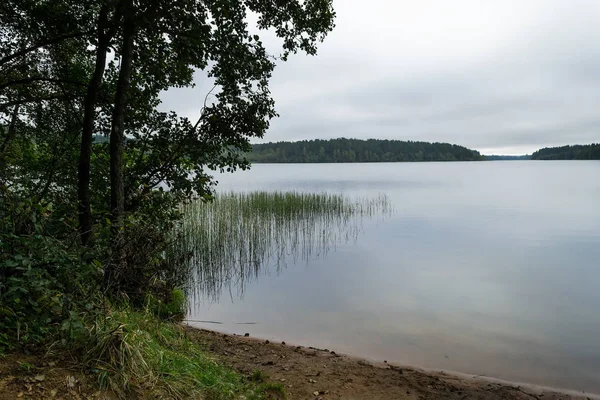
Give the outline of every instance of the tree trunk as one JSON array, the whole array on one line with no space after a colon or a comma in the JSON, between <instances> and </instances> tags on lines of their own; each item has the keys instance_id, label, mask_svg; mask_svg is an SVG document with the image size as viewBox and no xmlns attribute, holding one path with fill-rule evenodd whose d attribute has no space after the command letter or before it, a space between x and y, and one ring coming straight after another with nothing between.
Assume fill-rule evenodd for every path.
<instances>
[{"instance_id":1,"label":"tree trunk","mask_svg":"<svg viewBox=\"0 0 600 400\"><path fill-rule=\"evenodd\" d=\"M100 90L105 69L106 61L106 56L109 44L110 38L106 31L108 11L106 7L103 7L100 12L98 23L98 45L96 51L96 55L95 68L91 80L88 85L84 103L84 117L78 171L78 204L80 237L83 245L87 245L90 239L92 232L92 222L90 192L90 164L92 149L95 115L95 111L98 94Z\"/></svg>"},{"instance_id":2,"label":"tree trunk","mask_svg":"<svg viewBox=\"0 0 600 400\"><path fill-rule=\"evenodd\" d=\"M123 177L124 131L124 125L127 100L127 93L130 86L130 82L134 44L135 26L131 13L131 7L126 12L123 27L123 38L120 68L116 91L115 102L113 113L110 140L110 167L111 189L111 218L114 224L120 222L124 212L124 181Z\"/></svg>"},{"instance_id":3,"label":"tree trunk","mask_svg":"<svg viewBox=\"0 0 600 400\"><path fill-rule=\"evenodd\" d=\"M127 268L123 246L123 237L124 231L118 228L122 228L125 202L124 197L124 176L123 165L125 136L124 135L125 116L127 105L127 95L129 90L132 67L135 29L135 23L133 17L133 1L129 0L124 8L124 16L122 28L122 42L120 67L115 96L115 100L112 118L110 141L110 165L111 199L110 208L111 212L112 232L111 243L114 260L105 268L104 274L105 284L109 290L120 291L121 272Z\"/></svg>"}]
</instances>

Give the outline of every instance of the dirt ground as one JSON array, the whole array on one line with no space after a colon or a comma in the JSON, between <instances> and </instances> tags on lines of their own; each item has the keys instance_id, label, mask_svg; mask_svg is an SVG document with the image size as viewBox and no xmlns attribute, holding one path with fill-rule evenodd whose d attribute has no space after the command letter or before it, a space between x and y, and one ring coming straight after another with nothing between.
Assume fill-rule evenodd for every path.
<instances>
[{"instance_id":1,"label":"dirt ground","mask_svg":"<svg viewBox=\"0 0 600 400\"><path fill-rule=\"evenodd\" d=\"M189 337L201 342L221 361L249 377L257 369L267 376L267 381L280 382L285 386L289 399L332 400L336 399L355 400L361 399L378 400L400 399L429 400L453 399L460 400L473 399L492 400L508 399L531 400L584 399L588 397L551 392L529 387L514 386L482 379L472 379L439 372L435 373L385 364L377 365L323 349L288 346L284 343L271 343L267 341L191 328L187 329Z\"/></svg>"},{"instance_id":2,"label":"dirt ground","mask_svg":"<svg viewBox=\"0 0 600 400\"><path fill-rule=\"evenodd\" d=\"M75 361L67 359L57 359L40 355L27 355L20 353L18 354L10 354L0 358L0 399L44 399L67 400L84 400L115 399L115 397L106 392L99 392L94 377L82 373L81 368Z\"/></svg>"}]
</instances>

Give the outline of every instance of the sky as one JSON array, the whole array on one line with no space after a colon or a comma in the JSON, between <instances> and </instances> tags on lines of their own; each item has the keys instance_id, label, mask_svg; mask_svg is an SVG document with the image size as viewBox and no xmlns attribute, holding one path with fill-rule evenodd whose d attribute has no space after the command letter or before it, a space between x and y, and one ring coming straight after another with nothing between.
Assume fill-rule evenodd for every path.
<instances>
[{"instance_id":1,"label":"sky","mask_svg":"<svg viewBox=\"0 0 600 400\"><path fill-rule=\"evenodd\" d=\"M337 26L321 45L315 58L299 53L276 67L271 83L272 94L280 117L273 121L263 141L303 140L347 137L450 142L478 150L484 154L526 154L547 146L600 142L600 0L334 0ZM163 106L191 118L197 117L205 96L212 86L200 70L196 75L197 88L170 90L162 95ZM279 54L280 42L268 31L260 35L271 54Z\"/></svg>"}]
</instances>

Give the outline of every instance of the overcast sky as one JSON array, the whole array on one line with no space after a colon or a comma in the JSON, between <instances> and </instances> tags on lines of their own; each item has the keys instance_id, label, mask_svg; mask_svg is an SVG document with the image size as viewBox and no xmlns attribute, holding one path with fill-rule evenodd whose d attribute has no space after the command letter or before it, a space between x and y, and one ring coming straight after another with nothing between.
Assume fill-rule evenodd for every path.
<instances>
[{"instance_id":1,"label":"overcast sky","mask_svg":"<svg viewBox=\"0 0 600 400\"><path fill-rule=\"evenodd\" d=\"M450 142L476 149L485 154L524 154L546 146L600 142L600 0L333 0L337 15L335 29L321 46L316 57L299 54L277 67L271 85L279 116L265 136L266 141L339 138L377 138ZM163 95L164 106L193 119L197 115L205 95L211 87L199 72L197 88L189 90L171 90ZM274 54L278 41L263 33L262 37Z\"/></svg>"}]
</instances>

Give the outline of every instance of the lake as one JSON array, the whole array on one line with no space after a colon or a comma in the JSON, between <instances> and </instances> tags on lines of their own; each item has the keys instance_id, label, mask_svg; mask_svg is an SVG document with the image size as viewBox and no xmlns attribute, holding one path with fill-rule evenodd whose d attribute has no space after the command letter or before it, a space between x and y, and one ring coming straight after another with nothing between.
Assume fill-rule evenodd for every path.
<instances>
[{"instance_id":1,"label":"lake","mask_svg":"<svg viewBox=\"0 0 600 400\"><path fill-rule=\"evenodd\" d=\"M290 256L283 269L265 265L259 277L245 282L242 293L235 283L215 297L198 298L189 319L218 322L222 324L194 323L205 328L297 344L328 349L376 360L589 392L600 393L600 161L499 161L460 163L293 164L257 164L249 171L219 175L219 191L242 191L265 190L341 193L351 197L388 196L394 212L360 220L360 233L337 243L336 247L301 260Z\"/></svg>"}]
</instances>

